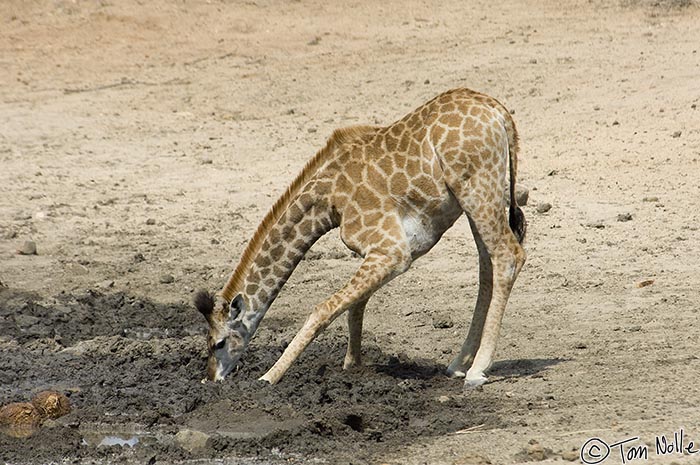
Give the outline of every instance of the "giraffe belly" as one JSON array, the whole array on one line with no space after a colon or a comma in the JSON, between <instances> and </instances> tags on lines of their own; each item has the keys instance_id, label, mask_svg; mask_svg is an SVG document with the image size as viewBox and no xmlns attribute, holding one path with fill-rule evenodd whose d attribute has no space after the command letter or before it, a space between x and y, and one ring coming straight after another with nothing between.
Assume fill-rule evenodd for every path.
<instances>
[{"instance_id":1,"label":"giraffe belly","mask_svg":"<svg viewBox=\"0 0 700 465\"><path fill-rule=\"evenodd\" d=\"M461 209L456 205L444 205L440 212L435 215L413 215L407 214L402 217L402 226L407 239L412 256L415 259L425 254L438 242L446 230L452 226L461 213Z\"/></svg>"}]
</instances>

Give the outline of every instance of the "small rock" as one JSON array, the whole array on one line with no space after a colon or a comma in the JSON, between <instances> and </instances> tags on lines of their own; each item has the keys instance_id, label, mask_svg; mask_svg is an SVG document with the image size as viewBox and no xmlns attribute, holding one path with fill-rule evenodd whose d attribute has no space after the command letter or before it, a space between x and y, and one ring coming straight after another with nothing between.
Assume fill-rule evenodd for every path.
<instances>
[{"instance_id":1,"label":"small rock","mask_svg":"<svg viewBox=\"0 0 700 465\"><path fill-rule=\"evenodd\" d=\"M620 124L619 121L616 120L612 122L612 126L618 126Z\"/></svg>"},{"instance_id":2,"label":"small rock","mask_svg":"<svg viewBox=\"0 0 700 465\"><path fill-rule=\"evenodd\" d=\"M542 461L546 459L546 454L545 450L542 445L535 441L528 446L527 451L528 458L533 461Z\"/></svg>"},{"instance_id":3,"label":"small rock","mask_svg":"<svg viewBox=\"0 0 700 465\"><path fill-rule=\"evenodd\" d=\"M605 224L601 221L594 221L596 222L591 222L586 224L585 226L590 228L599 229L603 229L605 228Z\"/></svg>"},{"instance_id":4,"label":"small rock","mask_svg":"<svg viewBox=\"0 0 700 465\"><path fill-rule=\"evenodd\" d=\"M136 263L139 263L145 261L145 258L143 254L139 252L140 253L136 253L133 257L133 261Z\"/></svg>"},{"instance_id":5,"label":"small rock","mask_svg":"<svg viewBox=\"0 0 700 465\"><path fill-rule=\"evenodd\" d=\"M115 283L115 281L113 280L105 280L98 285L99 288L104 289L109 289L114 287Z\"/></svg>"},{"instance_id":6,"label":"small rock","mask_svg":"<svg viewBox=\"0 0 700 465\"><path fill-rule=\"evenodd\" d=\"M627 332L638 332L641 330L641 326L639 325L634 325L627 328Z\"/></svg>"},{"instance_id":7,"label":"small rock","mask_svg":"<svg viewBox=\"0 0 700 465\"><path fill-rule=\"evenodd\" d=\"M319 36L317 36L315 37L307 43L307 45L312 46L318 45L320 43L321 39L321 37Z\"/></svg>"},{"instance_id":8,"label":"small rock","mask_svg":"<svg viewBox=\"0 0 700 465\"><path fill-rule=\"evenodd\" d=\"M526 206L529 198L529 189L523 186L517 185L515 191L515 196L516 202L518 206Z\"/></svg>"},{"instance_id":9,"label":"small rock","mask_svg":"<svg viewBox=\"0 0 700 465\"><path fill-rule=\"evenodd\" d=\"M0 431L9 436L16 438L27 438L36 432L40 427L42 420L40 413L32 403L25 402L23 403L11 403L0 408Z\"/></svg>"},{"instance_id":10,"label":"small rock","mask_svg":"<svg viewBox=\"0 0 700 465\"><path fill-rule=\"evenodd\" d=\"M159 279L159 282L163 284L169 284L174 282L176 280L175 279L172 275L166 274L165 275L161 275Z\"/></svg>"},{"instance_id":11,"label":"small rock","mask_svg":"<svg viewBox=\"0 0 700 465\"><path fill-rule=\"evenodd\" d=\"M56 419L69 413L71 410L70 402L65 395L57 391L47 390L49 391L42 391L32 398L31 402L38 410L44 418Z\"/></svg>"},{"instance_id":12,"label":"small rock","mask_svg":"<svg viewBox=\"0 0 700 465\"><path fill-rule=\"evenodd\" d=\"M538 63L537 59L533 58L529 60L529 63L532 64L536 64Z\"/></svg>"},{"instance_id":13,"label":"small rock","mask_svg":"<svg viewBox=\"0 0 700 465\"><path fill-rule=\"evenodd\" d=\"M156 224L156 220L152 218L148 218L146 221L146 225L154 225Z\"/></svg>"},{"instance_id":14,"label":"small rock","mask_svg":"<svg viewBox=\"0 0 700 465\"><path fill-rule=\"evenodd\" d=\"M201 165L202 164L213 164L213 160L210 158L204 158L200 160Z\"/></svg>"},{"instance_id":15,"label":"small rock","mask_svg":"<svg viewBox=\"0 0 700 465\"><path fill-rule=\"evenodd\" d=\"M453 461L453 465L489 465L493 462L487 457L483 456L473 453L468 453L459 457L458 457Z\"/></svg>"},{"instance_id":16,"label":"small rock","mask_svg":"<svg viewBox=\"0 0 700 465\"><path fill-rule=\"evenodd\" d=\"M78 276L83 276L89 274L89 269L86 267L78 263L68 263L65 268L66 273Z\"/></svg>"},{"instance_id":17,"label":"small rock","mask_svg":"<svg viewBox=\"0 0 700 465\"><path fill-rule=\"evenodd\" d=\"M562 452L561 456L563 460L572 462L577 460L580 458L580 454L578 450L574 449L573 450Z\"/></svg>"},{"instance_id":18,"label":"small rock","mask_svg":"<svg viewBox=\"0 0 700 465\"><path fill-rule=\"evenodd\" d=\"M539 203L536 208L536 211L541 214L545 213L551 210L552 207L553 206L549 203L543 202L545 203Z\"/></svg>"},{"instance_id":19,"label":"small rock","mask_svg":"<svg viewBox=\"0 0 700 465\"><path fill-rule=\"evenodd\" d=\"M578 342L574 347L577 349L581 349L579 350L585 349L587 348L587 344L583 342Z\"/></svg>"},{"instance_id":20,"label":"small rock","mask_svg":"<svg viewBox=\"0 0 700 465\"><path fill-rule=\"evenodd\" d=\"M213 238L210 240L211 244L216 245L220 244L220 241L215 238Z\"/></svg>"},{"instance_id":21,"label":"small rock","mask_svg":"<svg viewBox=\"0 0 700 465\"><path fill-rule=\"evenodd\" d=\"M672 133L672 137L675 138L679 138L681 136L682 132L683 131L676 131Z\"/></svg>"},{"instance_id":22,"label":"small rock","mask_svg":"<svg viewBox=\"0 0 700 465\"><path fill-rule=\"evenodd\" d=\"M315 133L317 132L317 128L312 127L307 129L308 133Z\"/></svg>"},{"instance_id":23,"label":"small rock","mask_svg":"<svg viewBox=\"0 0 700 465\"><path fill-rule=\"evenodd\" d=\"M433 318L433 327L437 329L445 329L453 327L454 324L450 317L438 317L437 318Z\"/></svg>"},{"instance_id":24,"label":"small rock","mask_svg":"<svg viewBox=\"0 0 700 465\"><path fill-rule=\"evenodd\" d=\"M450 397L445 395L442 395L438 397L437 400L439 403L445 403L449 401L450 399Z\"/></svg>"},{"instance_id":25,"label":"small rock","mask_svg":"<svg viewBox=\"0 0 700 465\"><path fill-rule=\"evenodd\" d=\"M32 241L24 241L24 243L18 250L17 248L17 253L21 255L36 255L36 242Z\"/></svg>"},{"instance_id":26,"label":"small rock","mask_svg":"<svg viewBox=\"0 0 700 465\"><path fill-rule=\"evenodd\" d=\"M176 434L174 438L177 445L190 452L205 448L207 440L211 437L209 435L203 432L195 430L183 429Z\"/></svg>"},{"instance_id":27,"label":"small rock","mask_svg":"<svg viewBox=\"0 0 700 465\"><path fill-rule=\"evenodd\" d=\"M655 281L652 279L647 279L649 280L644 280L640 282L638 282L636 286L639 288L647 287L648 286L652 285Z\"/></svg>"},{"instance_id":28,"label":"small rock","mask_svg":"<svg viewBox=\"0 0 700 465\"><path fill-rule=\"evenodd\" d=\"M655 196L648 196L650 197L645 197L641 200L643 200L643 202L658 202L659 198Z\"/></svg>"},{"instance_id":29,"label":"small rock","mask_svg":"<svg viewBox=\"0 0 700 465\"><path fill-rule=\"evenodd\" d=\"M33 241L25 241L21 247L17 250L17 253L21 255L37 255L37 247L35 242Z\"/></svg>"},{"instance_id":30,"label":"small rock","mask_svg":"<svg viewBox=\"0 0 700 465\"><path fill-rule=\"evenodd\" d=\"M630 221L633 219L632 214L628 213L617 214L617 221L620 222L625 222Z\"/></svg>"}]
</instances>

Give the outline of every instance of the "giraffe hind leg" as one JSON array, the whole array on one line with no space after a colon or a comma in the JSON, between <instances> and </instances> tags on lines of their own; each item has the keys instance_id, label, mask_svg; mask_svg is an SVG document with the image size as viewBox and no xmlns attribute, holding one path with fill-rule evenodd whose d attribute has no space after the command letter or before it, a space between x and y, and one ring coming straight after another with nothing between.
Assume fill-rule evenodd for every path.
<instances>
[{"instance_id":1,"label":"giraffe hind leg","mask_svg":"<svg viewBox=\"0 0 700 465\"><path fill-rule=\"evenodd\" d=\"M468 334L459 354L454 359L448 367L447 372L449 376L459 378L464 378L473 361L480 344L485 321L491 300L493 287L493 270L491 260L487 248L482 239L473 221L469 218L470 226L476 243L479 256L479 287L477 299L474 312Z\"/></svg>"},{"instance_id":2,"label":"giraffe hind leg","mask_svg":"<svg viewBox=\"0 0 700 465\"><path fill-rule=\"evenodd\" d=\"M480 275L480 289L475 318L467 338L458 357L451 370L456 374L472 362L465 374L465 388L478 386L487 381L485 373L492 363L506 305L516 278L525 261L525 252L510 226L506 211L507 206L503 196L509 152L504 134L500 142L491 147L487 146L479 153L481 168L471 176L465 179L462 167L468 165L469 156L477 156L464 149L459 156L444 160L445 179L451 191L470 220L478 244L481 239L484 248L480 252L480 261L484 262L489 259L492 279L488 281L488 262ZM490 294L490 299L485 298Z\"/></svg>"}]
</instances>

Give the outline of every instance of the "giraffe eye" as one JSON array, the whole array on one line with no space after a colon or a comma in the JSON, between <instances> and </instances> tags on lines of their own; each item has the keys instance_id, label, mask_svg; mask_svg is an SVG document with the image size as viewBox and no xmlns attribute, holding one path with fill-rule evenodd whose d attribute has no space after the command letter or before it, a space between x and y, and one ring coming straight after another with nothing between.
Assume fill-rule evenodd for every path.
<instances>
[{"instance_id":1,"label":"giraffe eye","mask_svg":"<svg viewBox=\"0 0 700 465\"><path fill-rule=\"evenodd\" d=\"M216 351L223 349L225 345L226 341L225 339L222 339L213 346L213 350Z\"/></svg>"}]
</instances>

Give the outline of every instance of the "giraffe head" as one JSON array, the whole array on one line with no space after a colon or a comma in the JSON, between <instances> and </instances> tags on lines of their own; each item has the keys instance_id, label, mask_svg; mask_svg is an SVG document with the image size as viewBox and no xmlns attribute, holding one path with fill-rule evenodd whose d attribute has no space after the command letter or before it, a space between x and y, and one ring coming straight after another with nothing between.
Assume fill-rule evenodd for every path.
<instances>
[{"instance_id":1,"label":"giraffe head","mask_svg":"<svg viewBox=\"0 0 700 465\"><path fill-rule=\"evenodd\" d=\"M240 319L245 314L246 304L244 299L240 293L229 303L219 296L214 296L205 291L200 291L195 295L194 302L195 306L204 316L209 326L209 330L207 338L208 351L207 372L207 378L212 381L221 381L234 370L245 348L248 332L246 327Z\"/></svg>"}]
</instances>

